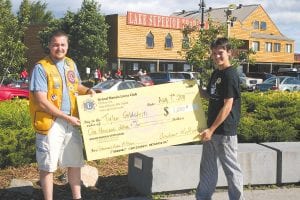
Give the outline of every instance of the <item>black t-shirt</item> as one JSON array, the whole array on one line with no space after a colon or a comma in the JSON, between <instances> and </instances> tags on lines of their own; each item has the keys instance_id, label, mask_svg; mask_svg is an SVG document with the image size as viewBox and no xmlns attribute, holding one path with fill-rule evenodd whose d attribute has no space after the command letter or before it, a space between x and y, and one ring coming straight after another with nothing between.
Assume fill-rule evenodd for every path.
<instances>
[{"instance_id":1,"label":"black t-shirt","mask_svg":"<svg viewBox=\"0 0 300 200\"><path fill-rule=\"evenodd\" d=\"M234 99L232 110L228 116L220 126L215 130L215 134L231 136L237 134L237 127L240 119L241 105L239 77L235 68L234 67L230 67L223 70L215 70L212 75L207 88L207 91L209 95L208 118L208 128L212 125L224 104L224 99L230 98Z\"/></svg>"}]
</instances>

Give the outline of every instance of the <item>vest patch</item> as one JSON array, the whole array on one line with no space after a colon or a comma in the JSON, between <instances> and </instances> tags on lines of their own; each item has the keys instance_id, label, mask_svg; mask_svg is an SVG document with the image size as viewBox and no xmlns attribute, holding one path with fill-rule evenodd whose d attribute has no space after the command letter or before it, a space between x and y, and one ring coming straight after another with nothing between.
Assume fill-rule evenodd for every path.
<instances>
[{"instance_id":1,"label":"vest patch","mask_svg":"<svg viewBox=\"0 0 300 200\"><path fill-rule=\"evenodd\" d=\"M70 70L67 72L67 78L70 83L74 84L75 82L75 75L74 71Z\"/></svg>"},{"instance_id":2,"label":"vest patch","mask_svg":"<svg viewBox=\"0 0 300 200\"><path fill-rule=\"evenodd\" d=\"M74 91L74 86L72 85L69 86L69 91Z\"/></svg>"},{"instance_id":3,"label":"vest patch","mask_svg":"<svg viewBox=\"0 0 300 200\"><path fill-rule=\"evenodd\" d=\"M95 102L91 99L86 100L83 104L85 112L86 111L90 111L95 110Z\"/></svg>"},{"instance_id":4,"label":"vest patch","mask_svg":"<svg viewBox=\"0 0 300 200\"><path fill-rule=\"evenodd\" d=\"M52 96L51 94L51 100L53 101L57 100L57 95L53 94Z\"/></svg>"}]
</instances>

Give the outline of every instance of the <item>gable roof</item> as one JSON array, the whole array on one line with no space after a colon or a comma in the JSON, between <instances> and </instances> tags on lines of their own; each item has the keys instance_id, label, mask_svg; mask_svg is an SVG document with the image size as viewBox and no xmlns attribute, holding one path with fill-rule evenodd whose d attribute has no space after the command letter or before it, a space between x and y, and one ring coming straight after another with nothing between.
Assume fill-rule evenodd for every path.
<instances>
[{"instance_id":1,"label":"gable roof","mask_svg":"<svg viewBox=\"0 0 300 200\"><path fill-rule=\"evenodd\" d=\"M237 19L237 20L243 22L253 11L257 9L260 5L257 4L253 5L241 5L241 3L238 7L238 9L234 9L232 12L232 15L238 18ZM226 22L226 15L225 11L229 8L227 7L224 7L220 8L210 8L207 10L205 10L204 15L205 20L209 19L208 18L208 15L214 21L222 22ZM170 15L173 16L183 17L185 18L200 19L201 17L201 12L198 11L200 10L196 10L192 11L188 11L176 12Z\"/></svg>"},{"instance_id":2,"label":"gable roof","mask_svg":"<svg viewBox=\"0 0 300 200\"><path fill-rule=\"evenodd\" d=\"M240 21L242 23L257 9L262 6L260 4L246 5L239 4L233 11L232 9L232 14L235 18L236 16L236 21ZM227 19L226 14L226 10L228 10L228 7L216 8L211 8L210 6L210 8L204 11L204 21L208 21L208 16L214 21L222 23L226 23ZM201 11L197 10L191 11L186 11L182 10L184 11L172 13L171 16L174 16L186 18L191 18L196 20L200 20L201 18ZM251 33L251 37L257 38L272 39L278 40L295 41L292 39L288 38L281 33L280 34L282 35L277 35L256 33Z\"/></svg>"}]
</instances>

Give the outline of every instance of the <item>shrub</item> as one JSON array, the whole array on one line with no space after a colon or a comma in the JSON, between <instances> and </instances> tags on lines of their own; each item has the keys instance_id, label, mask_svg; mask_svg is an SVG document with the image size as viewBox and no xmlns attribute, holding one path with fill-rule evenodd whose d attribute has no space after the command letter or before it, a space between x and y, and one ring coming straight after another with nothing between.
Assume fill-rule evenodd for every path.
<instances>
[{"instance_id":1,"label":"shrub","mask_svg":"<svg viewBox=\"0 0 300 200\"><path fill-rule=\"evenodd\" d=\"M264 121L249 117L242 117L241 120L239 127L239 142L256 142L254 143L270 142L295 141L297 136L297 130L288 123L288 122L275 119Z\"/></svg>"},{"instance_id":2,"label":"shrub","mask_svg":"<svg viewBox=\"0 0 300 200\"><path fill-rule=\"evenodd\" d=\"M28 106L28 100L16 100L12 101L8 101L0 102L0 139L1 143L0 148L0 168L8 166L17 166L22 165L27 163L31 163L35 161L35 135L33 130L31 124Z\"/></svg>"},{"instance_id":3,"label":"shrub","mask_svg":"<svg viewBox=\"0 0 300 200\"><path fill-rule=\"evenodd\" d=\"M300 107L300 92L272 92L262 93L250 93L248 92L242 93L242 113L241 122L239 125L239 137L240 141L245 142L272 142L295 141L299 141L300 137L300 117L299 113Z\"/></svg>"},{"instance_id":4,"label":"shrub","mask_svg":"<svg viewBox=\"0 0 300 200\"><path fill-rule=\"evenodd\" d=\"M299 113L300 107L300 92L276 92L272 91L267 93L255 92L243 92L242 95L241 120L238 129L239 134L238 134L240 142L254 142L258 143L265 142L273 142L296 141L300 141L300 117ZM203 107L207 113L207 100L202 99Z\"/></svg>"}]
</instances>

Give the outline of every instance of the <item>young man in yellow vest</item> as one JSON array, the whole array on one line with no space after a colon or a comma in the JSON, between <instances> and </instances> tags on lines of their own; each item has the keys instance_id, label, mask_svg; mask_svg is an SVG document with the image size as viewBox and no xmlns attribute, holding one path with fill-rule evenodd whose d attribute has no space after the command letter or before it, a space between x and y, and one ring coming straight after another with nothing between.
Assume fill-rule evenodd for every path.
<instances>
[{"instance_id":1,"label":"young man in yellow vest","mask_svg":"<svg viewBox=\"0 0 300 200\"><path fill-rule=\"evenodd\" d=\"M45 200L53 200L53 172L57 169L57 165L68 168L68 179L72 192L73 199L81 199L81 175L80 170L84 163L83 154L83 145L81 136L78 128L80 125L76 103L76 95L95 94L93 90L82 85L76 65L72 59L66 57L68 46L68 37L64 32L58 31L50 37L49 45L50 55L39 61L35 66L32 71L30 82L30 110L33 126L36 132L36 153L37 161L40 172L40 180Z\"/></svg>"}]
</instances>

